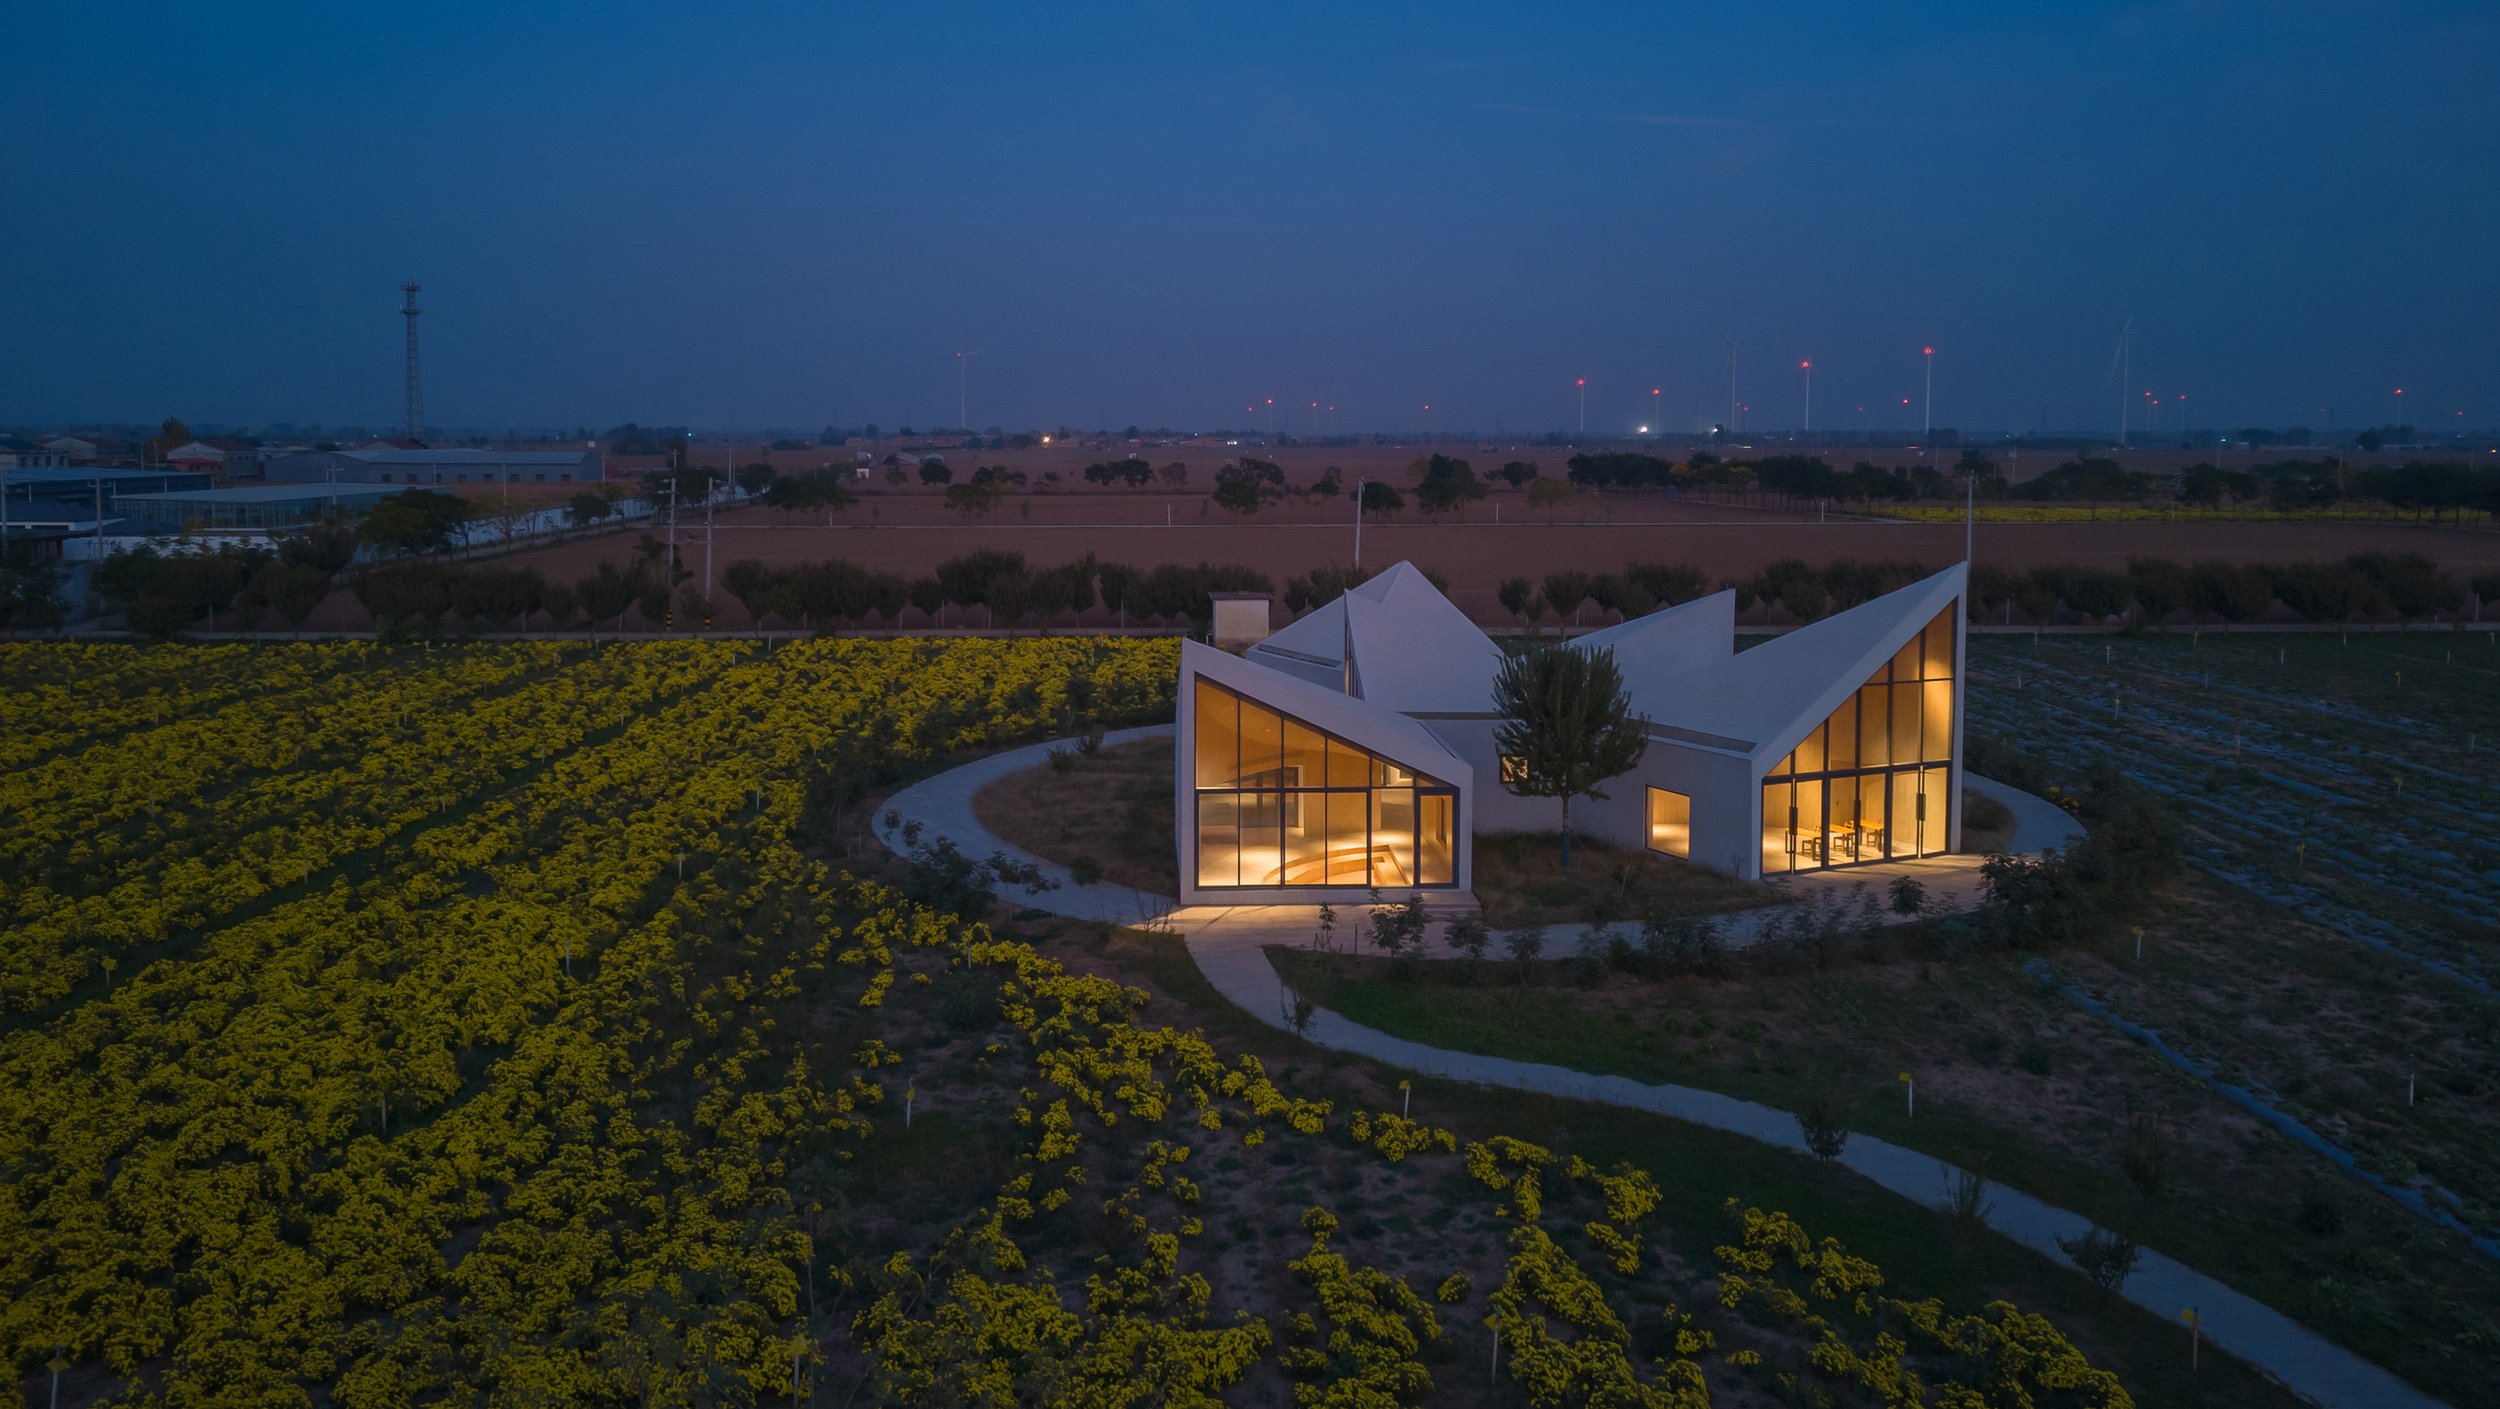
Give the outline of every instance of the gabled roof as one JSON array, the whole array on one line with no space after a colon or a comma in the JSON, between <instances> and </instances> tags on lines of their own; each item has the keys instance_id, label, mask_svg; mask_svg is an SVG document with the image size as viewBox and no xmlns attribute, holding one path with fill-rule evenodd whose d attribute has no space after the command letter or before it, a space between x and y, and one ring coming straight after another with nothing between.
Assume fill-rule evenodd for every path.
<instances>
[{"instance_id":1,"label":"gabled roof","mask_svg":"<svg viewBox=\"0 0 2500 1409\"><path fill-rule=\"evenodd\" d=\"M1672 656L1690 665L1734 656L1735 593L1730 589L1668 607L1572 639L1570 644L1579 649L1614 648L1619 661L1656 656Z\"/></svg>"},{"instance_id":2,"label":"gabled roof","mask_svg":"<svg viewBox=\"0 0 2500 1409\"><path fill-rule=\"evenodd\" d=\"M1575 648L1612 645L1636 708L1667 729L1759 758L1781 758L1901 647L1964 592L1966 567L1956 564L1921 581L1792 631L1743 652L1733 652L1733 595L1717 594L1574 640ZM1704 638L1704 619L1717 634L1716 645Z\"/></svg>"},{"instance_id":3,"label":"gabled roof","mask_svg":"<svg viewBox=\"0 0 2500 1409\"><path fill-rule=\"evenodd\" d=\"M1202 675L1286 714L1436 780L1461 787L1472 786L1472 768L1430 729L1392 708L1343 694L1185 638L1182 643L1182 676Z\"/></svg>"},{"instance_id":4,"label":"gabled roof","mask_svg":"<svg viewBox=\"0 0 2500 1409\"><path fill-rule=\"evenodd\" d=\"M1250 648L1247 658L1277 670L1410 713L1478 712L1489 708L1489 683L1501 660L1501 650L1410 563L1400 562ZM1354 661L1350 684L1346 664L1349 647Z\"/></svg>"}]
</instances>

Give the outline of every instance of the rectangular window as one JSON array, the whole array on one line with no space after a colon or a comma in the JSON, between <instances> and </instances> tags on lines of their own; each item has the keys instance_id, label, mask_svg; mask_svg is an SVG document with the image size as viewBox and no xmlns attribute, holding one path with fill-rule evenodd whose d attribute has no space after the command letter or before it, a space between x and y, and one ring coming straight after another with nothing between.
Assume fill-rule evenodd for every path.
<instances>
[{"instance_id":1,"label":"rectangular window","mask_svg":"<svg viewBox=\"0 0 2500 1409\"><path fill-rule=\"evenodd\" d=\"M1284 884L1282 873L1283 793L1264 791L1240 793L1240 883L1244 885L1275 886Z\"/></svg>"},{"instance_id":2,"label":"rectangular window","mask_svg":"<svg viewBox=\"0 0 2500 1409\"><path fill-rule=\"evenodd\" d=\"M1239 884L1238 860L1240 836L1238 824L1238 794L1227 792L1202 793L1197 799L1198 817L1197 870L1198 884L1205 886L1231 886Z\"/></svg>"},{"instance_id":3,"label":"rectangular window","mask_svg":"<svg viewBox=\"0 0 2500 1409\"><path fill-rule=\"evenodd\" d=\"M1785 873L1795 868L1795 816L1792 805L1793 785L1784 781L1767 784L1762 791L1762 871L1765 876Z\"/></svg>"},{"instance_id":4,"label":"rectangular window","mask_svg":"<svg viewBox=\"0 0 2500 1409\"><path fill-rule=\"evenodd\" d=\"M1647 845L1651 850L1672 856L1689 858L1691 838L1691 801L1689 795L1653 787L1647 789Z\"/></svg>"},{"instance_id":5,"label":"rectangular window","mask_svg":"<svg viewBox=\"0 0 2500 1409\"><path fill-rule=\"evenodd\" d=\"M1418 885L1443 886L1453 884L1455 867L1455 795L1447 792L1427 792L1419 795L1418 836Z\"/></svg>"},{"instance_id":6,"label":"rectangular window","mask_svg":"<svg viewBox=\"0 0 2500 1409\"><path fill-rule=\"evenodd\" d=\"M1914 763L1919 760L1920 740L1919 708L1922 685L1912 682L1889 686L1891 697L1891 761L1896 764Z\"/></svg>"},{"instance_id":7,"label":"rectangular window","mask_svg":"<svg viewBox=\"0 0 2500 1409\"><path fill-rule=\"evenodd\" d=\"M1891 796L1890 854L1895 857L1916 857L1924 854L1920 826L1921 796L1918 773L1914 770L1903 770L1889 775Z\"/></svg>"},{"instance_id":8,"label":"rectangular window","mask_svg":"<svg viewBox=\"0 0 2500 1409\"><path fill-rule=\"evenodd\" d=\"M1884 767L1894 761L1889 752L1889 733L1886 703L1889 687L1879 684L1864 686L1855 696L1860 714L1858 767Z\"/></svg>"},{"instance_id":9,"label":"rectangular window","mask_svg":"<svg viewBox=\"0 0 2500 1409\"><path fill-rule=\"evenodd\" d=\"M1922 651L1926 679L1950 679L1954 673L1954 613L1940 613L1922 632Z\"/></svg>"},{"instance_id":10,"label":"rectangular window","mask_svg":"<svg viewBox=\"0 0 2500 1409\"><path fill-rule=\"evenodd\" d=\"M1923 683L1922 742L1920 757L1925 762L1949 762L1951 757L1952 711L1953 682L1949 679L1932 679Z\"/></svg>"},{"instance_id":11,"label":"rectangular window","mask_svg":"<svg viewBox=\"0 0 2500 1409\"><path fill-rule=\"evenodd\" d=\"M1369 840L1367 793L1358 791L1333 791L1323 795L1328 829L1326 883L1332 885L1363 886L1371 883L1371 848Z\"/></svg>"},{"instance_id":12,"label":"rectangular window","mask_svg":"<svg viewBox=\"0 0 2500 1409\"><path fill-rule=\"evenodd\" d=\"M1415 851L1415 794L1412 788L1378 788L1372 792L1371 838L1373 850L1373 884L1388 887L1405 887L1419 884Z\"/></svg>"}]
</instances>

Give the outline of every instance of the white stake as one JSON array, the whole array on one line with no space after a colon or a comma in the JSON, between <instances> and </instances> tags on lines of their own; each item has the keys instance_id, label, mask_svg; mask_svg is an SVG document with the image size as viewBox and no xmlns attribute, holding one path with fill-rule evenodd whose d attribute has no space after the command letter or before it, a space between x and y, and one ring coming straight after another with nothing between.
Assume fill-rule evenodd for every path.
<instances>
[{"instance_id":1,"label":"white stake","mask_svg":"<svg viewBox=\"0 0 2500 1409\"><path fill-rule=\"evenodd\" d=\"M1905 1110L1907 1118L1915 1118L1915 1082L1910 1072L1901 1072L1898 1079L1905 1085Z\"/></svg>"}]
</instances>

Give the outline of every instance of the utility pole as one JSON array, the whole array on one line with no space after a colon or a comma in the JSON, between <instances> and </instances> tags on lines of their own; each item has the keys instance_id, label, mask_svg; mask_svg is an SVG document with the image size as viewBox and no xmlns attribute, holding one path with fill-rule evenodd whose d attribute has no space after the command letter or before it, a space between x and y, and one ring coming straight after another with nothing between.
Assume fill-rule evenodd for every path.
<instances>
[{"instance_id":1,"label":"utility pole","mask_svg":"<svg viewBox=\"0 0 2500 1409\"><path fill-rule=\"evenodd\" d=\"M1933 362L1934 350L1932 346L1923 347L1925 366L1925 400L1922 430L1922 445L1932 440L1932 414Z\"/></svg>"},{"instance_id":2,"label":"utility pole","mask_svg":"<svg viewBox=\"0 0 2500 1409\"><path fill-rule=\"evenodd\" d=\"M1355 514L1354 519L1354 537L1353 566L1359 573L1361 558L1361 533L1363 517L1363 504L1365 481L1359 478L1354 497Z\"/></svg>"},{"instance_id":3,"label":"utility pole","mask_svg":"<svg viewBox=\"0 0 2500 1409\"><path fill-rule=\"evenodd\" d=\"M713 543L714 506L716 498L716 487L720 482L717 477L707 476L704 596L708 602L712 595L713 587Z\"/></svg>"},{"instance_id":4,"label":"utility pole","mask_svg":"<svg viewBox=\"0 0 2500 1409\"><path fill-rule=\"evenodd\" d=\"M665 575L666 587L673 593L675 584L674 579L676 563L676 517L677 489L674 476L664 490L668 504L667 533L667 563Z\"/></svg>"},{"instance_id":5,"label":"utility pole","mask_svg":"<svg viewBox=\"0 0 2500 1409\"><path fill-rule=\"evenodd\" d=\"M401 311L406 322L404 407L405 433L410 440L420 439L423 417L423 406L419 352L418 317L421 311L417 305L416 296L421 286L412 279L403 282L404 305Z\"/></svg>"}]
</instances>

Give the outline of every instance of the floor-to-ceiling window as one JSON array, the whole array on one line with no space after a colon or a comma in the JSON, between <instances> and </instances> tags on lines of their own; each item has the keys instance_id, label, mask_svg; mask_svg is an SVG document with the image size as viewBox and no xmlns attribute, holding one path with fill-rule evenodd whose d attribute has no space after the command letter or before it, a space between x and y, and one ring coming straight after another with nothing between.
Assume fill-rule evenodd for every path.
<instances>
[{"instance_id":1,"label":"floor-to-ceiling window","mask_svg":"<svg viewBox=\"0 0 2500 1409\"><path fill-rule=\"evenodd\" d=\"M1954 693L1955 612L1948 610L1935 618L1766 776L1762 794L1763 864L1765 875L1940 854L1947 846Z\"/></svg>"},{"instance_id":2,"label":"floor-to-ceiling window","mask_svg":"<svg viewBox=\"0 0 2500 1409\"><path fill-rule=\"evenodd\" d=\"M1654 787L1646 789L1647 844L1649 849L1676 857L1689 857L1691 840L1691 799L1687 794Z\"/></svg>"},{"instance_id":3,"label":"floor-to-ceiling window","mask_svg":"<svg viewBox=\"0 0 2500 1409\"><path fill-rule=\"evenodd\" d=\"M1202 678L1196 682L1194 770L1197 884L1202 887L1334 886L1400 888L1454 885L1458 840L1455 790Z\"/></svg>"}]
</instances>

